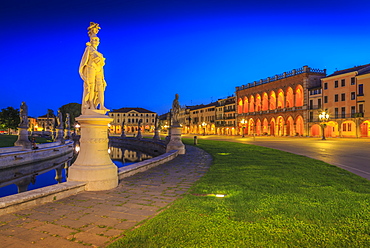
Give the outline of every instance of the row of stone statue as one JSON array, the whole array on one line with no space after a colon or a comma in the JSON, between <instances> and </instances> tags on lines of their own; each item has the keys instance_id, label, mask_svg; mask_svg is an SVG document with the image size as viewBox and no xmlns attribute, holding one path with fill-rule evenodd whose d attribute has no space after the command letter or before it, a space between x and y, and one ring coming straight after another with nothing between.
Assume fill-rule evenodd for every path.
<instances>
[{"instance_id":1,"label":"row of stone statue","mask_svg":"<svg viewBox=\"0 0 370 248\"><path fill-rule=\"evenodd\" d=\"M57 128L58 129L65 129L70 130L70 114L68 113L66 113L66 119L64 123L63 120L63 116L59 108L58 113L56 118ZM21 106L20 107L20 122L19 127L25 128L23 127L28 127L28 107L25 102L22 102Z\"/></svg>"}]
</instances>

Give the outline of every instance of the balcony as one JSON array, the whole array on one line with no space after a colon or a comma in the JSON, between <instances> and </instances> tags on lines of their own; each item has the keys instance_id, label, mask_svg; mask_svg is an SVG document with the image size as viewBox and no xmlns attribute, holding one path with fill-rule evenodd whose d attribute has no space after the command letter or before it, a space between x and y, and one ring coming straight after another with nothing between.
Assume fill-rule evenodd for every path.
<instances>
[{"instance_id":1,"label":"balcony","mask_svg":"<svg viewBox=\"0 0 370 248\"><path fill-rule=\"evenodd\" d=\"M323 107L320 105L311 105L313 106L309 106L308 109L311 110L320 109Z\"/></svg>"}]
</instances>

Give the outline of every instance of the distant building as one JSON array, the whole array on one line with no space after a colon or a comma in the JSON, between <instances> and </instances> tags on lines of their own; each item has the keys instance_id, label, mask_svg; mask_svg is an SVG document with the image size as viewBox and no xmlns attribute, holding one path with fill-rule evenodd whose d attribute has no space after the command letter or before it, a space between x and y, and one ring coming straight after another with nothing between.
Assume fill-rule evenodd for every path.
<instances>
[{"instance_id":1,"label":"distant building","mask_svg":"<svg viewBox=\"0 0 370 248\"><path fill-rule=\"evenodd\" d=\"M307 120L308 119L309 93L309 89L316 87L320 87L320 79L326 76L326 70L315 69L306 66L286 72L241 86L236 87L238 133L241 134L244 129L244 134L249 135L297 136L295 135L304 136L309 135ZM241 123L244 118L245 124Z\"/></svg>"},{"instance_id":2,"label":"distant building","mask_svg":"<svg viewBox=\"0 0 370 248\"><path fill-rule=\"evenodd\" d=\"M368 64L334 72L333 74L321 79L322 83L322 108L327 110L329 114L329 120L325 129L325 137L369 137L370 131L369 132L370 114L365 111L370 109L370 101L365 101L370 95L370 64ZM311 114L310 132L312 136L316 136L321 135L320 122L317 117L317 115Z\"/></svg>"},{"instance_id":3,"label":"distant building","mask_svg":"<svg viewBox=\"0 0 370 248\"><path fill-rule=\"evenodd\" d=\"M28 117L28 122L29 130L32 131L37 131L37 128L35 127L39 126L37 124L37 119L32 117Z\"/></svg>"},{"instance_id":4,"label":"distant building","mask_svg":"<svg viewBox=\"0 0 370 248\"><path fill-rule=\"evenodd\" d=\"M116 109L109 112L109 117L114 119L110 125L110 132L114 134L121 134L122 130L121 128L124 123L125 132L130 133L134 133L138 131L138 124L141 119L142 123L142 131L149 132L153 132L155 127L155 120L157 115L155 112L142 108L131 108L123 107L125 108Z\"/></svg>"},{"instance_id":5,"label":"distant building","mask_svg":"<svg viewBox=\"0 0 370 248\"><path fill-rule=\"evenodd\" d=\"M217 102L213 102L206 105L201 104L201 105L192 106L188 106L189 112L190 123L189 132L193 134L216 134L215 117L215 111L217 104Z\"/></svg>"},{"instance_id":6,"label":"distant building","mask_svg":"<svg viewBox=\"0 0 370 248\"><path fill-rule=\"evenodd\" d=\"M236 97L234 96L230 96L224 99L219 99L217 102L215 116L215 120L216 134L221 135L235 135L237 134L236 130L237 126L236 119Z\"/></svg>"},{"instance_id":7,"label":"distant building","mask_svg":"<svg viewBox=\"0 0 370 248\"><path fill-rule=\"evenodd\" d=\"M37 132L38 131L53 131L53 128L54 130L56 120L55 119L55 115L46 115L48 114L41 116L37 117L37 124L35 127Z\"/></svg>"}]
</instances>

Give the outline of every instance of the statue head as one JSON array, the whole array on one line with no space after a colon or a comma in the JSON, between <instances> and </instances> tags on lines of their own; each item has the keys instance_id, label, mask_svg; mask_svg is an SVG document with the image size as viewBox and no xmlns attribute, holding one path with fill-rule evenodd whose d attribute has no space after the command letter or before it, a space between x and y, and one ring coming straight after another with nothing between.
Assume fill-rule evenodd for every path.
<instances>
[{"instance_id":1,"label":"statue head","mask_svg":"<svg viewBox=\"0 0 370 248\"><path fill-rule=\"evenodd\" d=\"M98 23L90 22L90 26L86 29L88 29L88 34L90 37L94 37L95 35L95 38L97 34L101 28L100 27Z\"/></svg>"}]
</instances>

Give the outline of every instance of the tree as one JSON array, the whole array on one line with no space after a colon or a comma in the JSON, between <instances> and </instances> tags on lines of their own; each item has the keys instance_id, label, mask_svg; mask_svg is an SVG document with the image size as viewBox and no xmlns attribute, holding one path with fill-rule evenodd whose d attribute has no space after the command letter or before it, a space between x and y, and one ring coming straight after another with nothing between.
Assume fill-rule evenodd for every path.
<instances>
[{"instance_id":1,"label":"tree","mask_svg":"<svg viewBox=\"0 0 370 248\"><path fill-rule=\"evenodd\" d=\"M8 107L6 108L1 110L0 115L0 125L4 128L8 129L8 134L10 134L10 129L14 129L16 130L20 122L19 111L19 109L15 109L12 107Z\"/></svg>"},{"instance_id":2,"label":"tree","mask_svg":"<svg viewBox=\"0 0 370 248\"><path fill-rule=\"evenodd\" d=\"M75 118L81 115L81 104L77 103L69 103L60 107L60 110L63 116L63 121L65 121L66 117L66 113L69 113L70 115L70 125L73 126L74 126L75 120Z\"/></svg>"}]
</instances>

